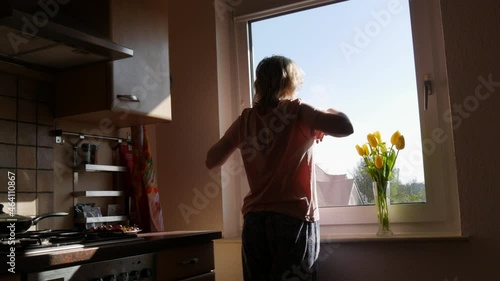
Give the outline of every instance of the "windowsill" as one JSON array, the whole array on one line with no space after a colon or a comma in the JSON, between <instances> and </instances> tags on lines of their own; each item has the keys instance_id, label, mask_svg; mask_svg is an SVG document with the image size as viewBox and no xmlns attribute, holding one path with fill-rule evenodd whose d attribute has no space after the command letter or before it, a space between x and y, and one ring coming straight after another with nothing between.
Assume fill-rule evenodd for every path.
<instances>
[{"instance_id":1,"label":"windowsill","mask_svg":"<svg viewBox=\"0 0 500 281\"><path fill-rule=\"evenodd\" d=\"M374 235L365 235L353 234L351 235L321 235L320 243L377 243L381 242L385 243L394 242L435 242L458 241L463 241L465 242L470 240L469 236L450 234L398 234L386 237L381 237ZM241 237L234 237L232 238L223 238L214 240L214 243L219 244L241 244Z\"/></svg>"},{"instance_id":2,"label":"windowsill","mask_svg":"<svg viewBox=\"0 0 500 281\"><path fill-rule=\"evenodd\" d=\"M391 236L385 237L376 236L375 234L371 235L358 235L360 234L352 235L321 235L321 243L360 243L383 242L385 243L390 242L424 242L447 241L469 241L471 237L467 236L454 234L448 234L396 234Z\"/></svg>"}]
</instances>

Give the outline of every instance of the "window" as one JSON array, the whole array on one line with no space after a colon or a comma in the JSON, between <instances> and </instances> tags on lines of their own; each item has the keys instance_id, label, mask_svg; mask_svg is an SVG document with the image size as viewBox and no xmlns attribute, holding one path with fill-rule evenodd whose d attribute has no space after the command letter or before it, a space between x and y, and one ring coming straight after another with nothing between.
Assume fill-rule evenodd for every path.
<instances>
[{"instance_id":1,"label":"window","mask_svg":"<svg viewBox=\"0 0 500 281\"><path fill-rule=\"evenodd\" d=\"M348 114L355 127L355 134L343 139L327 138L313 149L317 165L317 183L320 207L360 205L371 205L374 201L371 180L363 171L362 161L354 148L356 144L366 143L366 134L379 129L385 141L397 130L401 130L407 141L406 147L398 157L397 165L394 171L395 176L391 182L391 204L425 202L425 186L416 82L411 26L408 2L380 0L352 0L262 20L251 22L250 27L254 72L258 61L272 54L282 54L295 60L305 70L305 83L298 96L307 102L319 108L331 106ZM416 151L418 158L410 160L408 151Z\"/></svg>"},{"instance_id":2,"label":"window","mask_svg":"<svg viewBox=\"0 0 500 281\"><path fill-rule=\"evenodd\" d=\"M458 201L454 163L451 121L444 117L449 110L439 2L435 0L350 0L316 7L303 6L262 11L253 15L244 15L236 18L235 31L239 77L240 100L250 100L251 84L252 62L258 63L263 57L275 54L285 55L295 60L305 71L305 83L299 94L304 100L320 108L326 105L342 110L350 116L355 126L356 134L344 139L325 139L323 143L316 147L315 156L319 166L331 179L343 182L344 193L329 196L343 197L342 202L329 198L325 191L320 211L322 228L329 231L352 233L371 233L376 219L374 207L361 205L371 205L369 192L351 185L355 179L358 156L353 145L366 142L366 134L379 129L386 140L396 130L402 131L407 141L407 147L401 153L397 164L399 168L399 187L393 189L393 203L390 207L390 214L395 232L459 232ZM433 95L429 96L428 108L424 108L423 84L425 75L430 77L433 84Z\"/></svg>"}]
</instances>

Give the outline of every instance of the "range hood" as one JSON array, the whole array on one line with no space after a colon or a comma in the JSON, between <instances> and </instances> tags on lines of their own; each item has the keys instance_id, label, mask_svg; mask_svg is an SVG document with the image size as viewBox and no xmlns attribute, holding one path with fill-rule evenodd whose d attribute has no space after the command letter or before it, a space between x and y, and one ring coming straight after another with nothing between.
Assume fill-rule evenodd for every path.
<instances>
[{"instance_id":1,"label":"range hood","mask_svg":"<svg viewBox=\"0 0 500 281\"><path fill-rule=\"evenodd\" d=\"M0 5L0 60L2 60L21 65L39 67L47 69L59 70L93 63L111 61L132 57L134 51L119 45L109 40L87 33L51 21L45 13L45 17L35 16L16 9Z\"/></svg>"}]
</instances>

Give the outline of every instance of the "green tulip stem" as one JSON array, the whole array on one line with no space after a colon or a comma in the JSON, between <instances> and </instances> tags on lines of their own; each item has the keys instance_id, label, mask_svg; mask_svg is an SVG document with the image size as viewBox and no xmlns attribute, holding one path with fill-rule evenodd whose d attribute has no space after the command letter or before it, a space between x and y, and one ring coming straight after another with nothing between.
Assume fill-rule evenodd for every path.
<instances>
[{"instance_id":1,"label":"green tulip stem","mask_svg":"<svg viewBox=\"0 0 500 281\"><path fill-rule=\"evenodd\" d=\"M389 217L388 208L389 202L387 197L387 193L389 185L388 180L384 183L376 182L373 183L374 187L375 199L377 213L378 223L379 228L377 234L379 236L385 236L392 235L392 231L390 229Z\"/></svg>"}]
</instances>

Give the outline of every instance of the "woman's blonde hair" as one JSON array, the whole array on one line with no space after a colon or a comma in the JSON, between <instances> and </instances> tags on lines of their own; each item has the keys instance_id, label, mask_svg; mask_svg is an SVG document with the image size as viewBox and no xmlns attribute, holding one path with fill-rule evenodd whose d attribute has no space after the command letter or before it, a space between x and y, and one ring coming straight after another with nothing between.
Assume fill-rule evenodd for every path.
<instances>
[{"instance_id":1,"label":"woman's blonde hair","mask_svg":"<svg viewBox=\"0 0 500 281\"><path fill-rule=\"evenodd\" d=\"M274 56L264 58L258 65L256 71L256 79L254 83L255 93L254 102L261 105L274 107L278 104L280 99L293 99L295 96L295 92L302 84L302 79L303 73L299 66L292 60L283 56L278 56L274 55Z\"/></svg>"}]
</instances>

